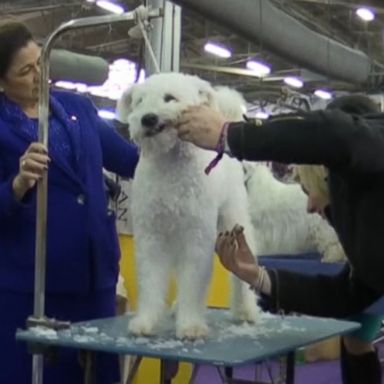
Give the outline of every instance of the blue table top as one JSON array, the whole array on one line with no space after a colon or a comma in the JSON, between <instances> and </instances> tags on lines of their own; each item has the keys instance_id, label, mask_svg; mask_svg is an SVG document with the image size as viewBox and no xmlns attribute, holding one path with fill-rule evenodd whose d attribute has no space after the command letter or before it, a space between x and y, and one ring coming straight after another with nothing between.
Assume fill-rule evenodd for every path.
<instances>
[{"instance_id":1,"label":"blue table top","mask_svg":"<svg viewBox=\"0 0 384 384\"><path fill-rule=\"evenodd\" d=\"M70 329L58 331L39 329L19 330L16 335L17 340L55 346L142 356L205 364L233 366L262 361L272 357L278 356L303 346L337 335L348 333L359 328L360 324L352 322L301 316L288 316L284 317L268 314L261 315L260 322L255 325L244 323L236 323L231 319L228 311L220 309L209 309L207 315L210 328L209 336L205 340L189 341L183 341L176 338L174 331L174 320L167 316L159 328L157 337L135 337L129 333L127 326L131 314L117 317L73 324Z\"/></svg>"}]
</instances>

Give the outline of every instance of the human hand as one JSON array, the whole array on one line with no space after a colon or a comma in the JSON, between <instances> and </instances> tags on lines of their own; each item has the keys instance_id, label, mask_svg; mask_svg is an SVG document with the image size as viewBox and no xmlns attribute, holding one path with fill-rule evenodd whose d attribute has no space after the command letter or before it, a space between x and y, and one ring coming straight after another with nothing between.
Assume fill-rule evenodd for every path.
<instances>
[{"instance_id":1,"label":"human hand","mask_svg":"<svg viewBox=\"0 0 384 384\"><path fill-rule=\"evenodd\" d=\"M256 282L258 277L260 268L257 263L247 243L243 232L243 228L238 225L235 225L231 232L222 233L218 236L215 249L223 266L242 280L252 285Z\"/></svg>"},{"instance_id":2,"label":"human hand","mask_svg":"<svg viewBox=\"0 0 384 384\"><path fill-rule=\"evenodd\" d=\"M201 106L192 107L184 112L176 125L179 137L183 140L189 141L196 145L205 149L216 149L219 141L222 129L226 121L222 115L215 109L206 105L199 105Z\"/></svg>"},{"instance_id":3,"label":"human hand","mask_svg":"<svg viewBox=\"0 0 384 384\"><path fill-rule=\"evenodd\" d=\"M42 178L43 174L47 170L50 159L47 154L47 148L41 143L36 142L31 144L26 151L21 157L19 161L19 171L13 181L12 185L15 196L18 200L21 200L27 191L35 186L38 180Z\"/></svg>"}]
</instances>

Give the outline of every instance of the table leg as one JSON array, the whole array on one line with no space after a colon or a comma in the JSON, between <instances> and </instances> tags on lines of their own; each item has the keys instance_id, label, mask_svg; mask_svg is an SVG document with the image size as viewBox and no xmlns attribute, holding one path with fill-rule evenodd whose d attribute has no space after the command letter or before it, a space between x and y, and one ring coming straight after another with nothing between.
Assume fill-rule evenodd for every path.
<instances>
[{"instance_id":1,"label":"table leg","mask_svg":"<svg viewBox=\"0 0 384 384\"><path fill-rule=\"evenodd\" d=\"M177 361L167 360L161 359L160 374L160 383L163 384L171 384L173 379L176 375L178 371L178 363Z\"/></svg>"},{"instance_id":2,"label":"table leg","mask_svg":"<svg viewBox=\"0 0 384 384\"><path fill-rule=\"evenodd\" d=\"M95 381L94 373L95 371L94 363L95 357L95 353L91 351L85 351L84 354L84 384L93 384Z\"/></svg>"},{"instance_id":3,"label":"table leg","mask_svg":"<svg viewBox=\"0 0 384 384\"><path fill-rule=\"evenodd\" d=\"M197 364L194 364L193 367L192 373L188 384L194 384L194 380L196 379L198 372L200 368L201 367Z\"/></svg>"},{"instance_id":4,"label":"table leg","mask_svg":"<svg viewBox=\"0 0 384 384\"><path fill-rule=\"evenodd\" d=\"M286 362L286 384L294 384L295 378L295 351L294 351L287 353Z\"/></svg>"},{"instance_id":5,"label":"table leg","mask_svg":"<svg viewBox=\"0 0 384 384\"><path fill-rule=\"evenodd\" d=\"M128 377L127 378L125 382L125 384L133 384L133 381L135 377L139 367L142 360L142 357L139 356L135 358L134 362L129 371Z\"/></svg>"},{"instance_id":6,"label":"table leg","mask_svg":"<svg viewBox=\"0 0 384 384\"><path fill-rule=\"evenodd\" d=\"M227 379L232 379L233 377L233 367L225 367L224 369L225 375Z\"/></svg>"}]
</instances>

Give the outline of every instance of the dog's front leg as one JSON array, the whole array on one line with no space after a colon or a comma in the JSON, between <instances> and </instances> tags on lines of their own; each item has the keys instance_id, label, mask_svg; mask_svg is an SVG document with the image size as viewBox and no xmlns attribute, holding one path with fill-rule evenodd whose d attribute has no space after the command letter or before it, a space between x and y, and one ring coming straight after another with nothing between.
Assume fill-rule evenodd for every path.
<instances>
[{"instance_id":1,"label":"dog's front leg","mask_svg":"<svg viewBox=\"0 0 384 384\"><path fill-rule=\"evenodd\" d=\"M211 277L214 247L211 238L208 243L203 241L195 244L191 243L186 245L182 255L178 259L177 271L178 281L178 298L176 312L176 333L179 338L196 339L206 336L208 332L208 328L205 317L206 304L205 303L207 291ZM192 237L198 240L201 236Z\"/></svg>"},{"instance_id":2,"label":"dog's front leg","mask_svg":"<svg viewBox=\"0 0 384 384\"><path fill-rule=\"evenodd\" d=\"M142 233L137 235L136 240L136 251L135 253L136 259L138 286L138 307L136 315L131 321L129 325L129 330L137 335L150 335L154 334L154 329L159 322L165 310L165 299L168 286L171 263L171 257L169 253L164 250L162 242L147 234Z\"/></svg>"}]
</instances>

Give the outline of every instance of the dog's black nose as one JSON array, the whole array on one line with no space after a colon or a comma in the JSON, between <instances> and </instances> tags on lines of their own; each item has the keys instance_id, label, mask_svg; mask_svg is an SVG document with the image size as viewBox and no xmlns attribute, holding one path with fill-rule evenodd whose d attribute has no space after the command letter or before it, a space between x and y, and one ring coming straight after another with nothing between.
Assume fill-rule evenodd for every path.
<instances>
[{"instance_id":1,"label":"dog's black nose","mask_svg":"<svg viewBox=\"0 0 384 384\"><path fill-rule=\"evenodd\" d=\"M153 127L157 125L159 121L157 114L149 113L143 116L141 120L142 125L146 127Z\"/></svg>"}]
</instances>

